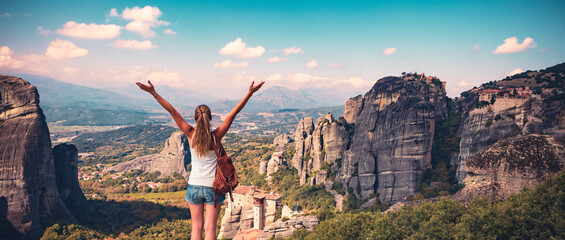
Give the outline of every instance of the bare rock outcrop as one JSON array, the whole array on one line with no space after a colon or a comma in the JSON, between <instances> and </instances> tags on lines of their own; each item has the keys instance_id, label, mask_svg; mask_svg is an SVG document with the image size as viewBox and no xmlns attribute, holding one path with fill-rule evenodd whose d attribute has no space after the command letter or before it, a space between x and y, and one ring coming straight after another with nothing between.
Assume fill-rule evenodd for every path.
<instances>
[{"instance_id":1,"label":"bare rock outcrop","mask_svg":"<svg viewBox=\"0 0 565 240\"><path fill-rule=\"evenodd\" d=\"M358 96L351 98L346 102L345 107L344 115L343 116L348 123L355 123L357 118L359 115L362 109L363 109L364 99L362 95L358 95Z\"/></svg>"},{"instance_id":2,"label":"bare rock outcrop","mask_svg":"<svg viewBox=\"0 0 565 240\"><path fill-rule=\"evenodd\" d=\"M431 166L431 149L435 129L435 121L446 117L445 89L437 78L416 75L406 76L400 77L386 77L378 81L369 92L365 93L363 106L356 121L354 134L348 149L344 154L343 163L336 180L342 183L345 191L349 186L364 199L374 193L378 193L381 201L390 203L400 201L405 197L416 193L422 178L423 171Z\"/></svg>"},{"instance_id":3,"label":"bare rock outcrop","mask_svg":"<svg viewBox=\"0 0 565 240\"><path fill-rule=\"evenodd\" d=\"M282 152L286 151L286 147L292 140L288 134L284 133L276 137L275 138L273 141L273 145L275 146L275 152Z\"/></svg>"},{"instance_id":4,"label":"bare rock outcrop","mask_svg":"<svg viewBox=\"0 0 565 240\"><path fill-rule=\"evenodd\" d=\"M534 98L529 99L497 99L493 104L480 108L475 108L466 113L463 121L460 127L461 140L460 142L459 153L455 162L458 167L456 175L459 182L462 182L466 175L464 168L468 160L474 156L479 152L488 148L498 141L507 138L516 136L520 134L538 134L542 133L541 120L543 114L542 107L543 103L540 99Z\"/></svg>"},{"instance_id":5,"label":"bare rock outcrop","mask_svg":"<svg viewBox=\"0 0 565 240\"><path fill-rule=\"evenodd\" d=\"M295 135L295 147L296 151L293 158L293 166L298 169L300 177L300 184L305 184L308 178L311 177L310 184L323 184L327 175L327 169L322 171L322 167L325 162L328 166L334 164L339 159L343 159L343 153L348 145L350 137L345 125L347 124L342 117L336 121L330 112L323 117L318 118L312 126L311 123L312 119L309 117L302 119L298 126Z\"/></svg>"},{"instance_id":6,"label":"bare rock outcrop","mask_svg":"<svg viewBox=\"0 0 565 240\"><path fill-rule=\"evenodd\" d=\"M293 157L292 162L292 166L296 168L300 174L305 166L306 168L304 161L305 153L309 153L312 147L312 133L314 129L313 121L311 117L306 117L299 122L295 134L295 146L296 152Z\"/></svg>"},{"instance_id":7,"label":"bare rock outcrop","mask_svg":"<svg viewBox=\"0 0 565 240\"><path fill-rule=\"evenodd\" d=\"M53 149L54 162L56 171L56 182L58 190L63 200L69 209L73 212L76 217L80 219L85 216L90 216L94 217L98 215L94 209L87 200L80 186L78 178L78 151L75 145L66 143L56 145Z\"/></svg>"},{"instance_id":8,"label":"bare rock outcrop","mask_svg":"<svg viewBox=\"0 0 565 240\"><path fill-rule=\"evenodd\" d=\"M43 227L40 221L40 217L45 217L77 223L76 219L67 207L57 189L57 178L49 132L44 114L39 106L39 95L36 88L29 83L16 77L0 75L0 190L0 232L9 239L39 239L43 233Z\"/></svg>"},{"instance_id":9,"label":"bare rock outcrop","mask_svg":"<svg viewBox=\"0 0 565 240\"><path fill-rule=\"evenodd\" d=\"M382 202L397 202L409 195L415 194L422 179L424 170L431 167L431 151L436 121L446 118L446 93L443 85L436 77L427 77L423 75L410 74L399 77L387 77L379 80L363 97L359 96L352 98L347 102L344 116L336 120L330 114L318 119L312 124L312 118L304 118L299 124L295 133L296 152L293 158L293 166L298 169L301 184L305 184L310 178L310 184L323 184L323 177L337 171L336 181L341 182L344 190L353 189L355 195L365 198L377 192ZM322 166L331 166L329 170Z\"/></svg>"},{"instance_id":10,"label":"bare rock outcrop","mask_svg":"<svg viewBox=\"0 0 565 240\"><path fill-rule=\"evenodd\" d=\"M261 240L265 240L275 238L286 238L292 235L295 230L301 229L305 229L311 232L317 227L319 223L319 219L311 215L306 216L292 217L285 221L283 221L280 219L273 223L268 225L264 228L262 233L259 234L257 239Z\"/></svg>"},{"instance_id":11,"label":"bare rock outcrop","mask_svg":"<svg viewBox=\"0 0 565 240\"><path fill-rule=\"evenodd\" d=\"M166 140L164 149L158 154L153 154L140 157L134 159L108 168L108 171L124 172L134 169L138 169L147 172L154 172L158 171L161 173L160 177L165 177L171 175L176 172L188 179L189 174L185 168L185 163L189 163L191 158L187 137L181 132L175 132Z\"/></svg>"},{"instance_id":12,"label":"bare rock outcrop","mask_svg":"<svg viewBox=\"0 0 565 240\"><path fill-rule=\"evenodd\" d=\"M562 170L565 165L565 147L556 141L553 137L546 135L522 135L505 139L498 142L485 150L478 153L467 162L465 169L467 176L464 180L465 187L451 197L460 201L468 202L474 198L486 196L491 199L504 199L509 197L513 194L519 193L524 188L533 188L542 181Z\"/></svg>"}]
</instances>

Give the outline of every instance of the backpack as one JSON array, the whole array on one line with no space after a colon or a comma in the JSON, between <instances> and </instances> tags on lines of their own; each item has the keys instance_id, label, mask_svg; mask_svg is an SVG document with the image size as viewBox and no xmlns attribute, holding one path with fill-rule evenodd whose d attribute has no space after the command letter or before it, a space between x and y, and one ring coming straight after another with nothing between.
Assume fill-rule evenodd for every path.
<instances>
[{"instance_id":1,"label":"backpack","mask_svg":"<svg viewBox=\"0 0 565 240\"><path fill-rule=\"evenodd\" d=\"M211 136L215 137L214 151L217 157L217 161L216 174L213 184L214 198L214 207L218 206L217 205L217 194L229 193L231 201L234 202L232 194L233 189L235 189L238 184L238 179L236 171L231 158L226 153L219 139L216 135L215 131L213 131ZM216 148L216 144L219 146L219 149Z\"/></svg>"}]
</instances>

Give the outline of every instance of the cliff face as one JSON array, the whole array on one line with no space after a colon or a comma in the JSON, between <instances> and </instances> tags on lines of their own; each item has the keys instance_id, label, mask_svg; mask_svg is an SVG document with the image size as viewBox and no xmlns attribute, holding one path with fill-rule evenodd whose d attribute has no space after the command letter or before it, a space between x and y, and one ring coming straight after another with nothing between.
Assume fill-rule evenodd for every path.
<instances>
[{"instance_id":1,"label":"cliff face","mask_svg":"<svg viewBox=\"0 0 565 240\"><path fill-rule=\"evenodd\" d=\"M49 132L43 113L39 105L39 96L35 87L20 79L13 77L0 75L0 196L0 231L10 239L26 238L31 239L39 239L44 231L39 218L44 216L73 222L78 222L66 206L57 189L57 180Z\"/></svg>"},{"instance_id":2,"label":"cliff face","mask_svg":"<svg viewBox=\"0 0 565 240\"><path fill-rule=\"evenodd\" d=\"M53 152L56 174L56 182L58 190L63 200L69 209L74 213L76 217L80 219L85 216L97 216L97 213L87 200L80 186L78 179L78 151L75 145L65 143L57 145L53 148Z\"/></svg>"},{"instance_id":3,"label":"cliff face","mask_svg":"<svg viewBox=\"0 0 565 240\"><path fill-rule=\"evenodd\" d=\"M330 113L316 120L315 124L312 124L312 118L308 117L301 120L295 133L295 147L296 151L292 161L294 167L298 169L301 184L305 184L310 176L310 184L322 184L327 175L327 169L322 169L323 163L333 164L338 159L342 159L345 150L349 142L349 135L345 128L346 121L342 118L336 121Z\"/></svg>"},{"instance_id":4,"label":"cliff face","mask_svg":"<svg viewBox=\"0 0 565 240\"><path fill-rule=\"evenodd\" d=\"M467 176L464 168L468 160L479 152L491 146L498 141L506 138L516 136L520 134L540 134L544 132L542 127L544 115L543 106L543 102L540 98L518 99L501 99L496 100L493 104L479 108L473 109L466 113L463 122L460 127L461 139L459 153L455 162L457 166L457 178L460 183Z\"/></svg>"},{"instance_id":5,"label":"cliff face","mask_svg":"<svg viewBox=\"0 0 565 240\"><path fill-rule=\"evenodd\" d=\"M185 168L185 163L189 163L191 158L187 137L181 132L175 132L166 140L164 150L157 154L146 155L108 168L108 171L114 170L112 171L120 172L129 171L133 169L137 169L148 172L154 172L158 171L161 173L160 177L165 177L171 175L176 172L188 179L189 174Z\"/></svg>"},{"instance_id":6,"label":"cliff face","mask_svg":"<svg viewBox=\"0 0 565 240\"><path fill-rule=\"evenodd\" d=\"M348 123L355 123L357 118L358 117L360 112L363 108L364 100L362 95L358 95L358 96L351 98L346 102L345 107L344 115L343 116Z\"/></svg>"},{"instance_id":7,"label":"cliff face","mask_svg":"<svg viewBox=\"0 0 565 240\"><path fill-rule=\"evenodd\" d=\"M453 195L453 198L462 201L467 202L476 197L481 197L485 196L491 199L499 198L504 199L509 197L513 194L519 193L525 187L531 189L545 179L562 170L565 164L565 148L552 137L545 135L528 135L509 138L500 141L485 150L478 153L467 162L465 168L467 176L463 181L466 187Z\"/></svg>"},{"instance_id":8,"label":"cliff face","mask_svg":"<svg viewBox=\"0 0 565 240\"><path fill-rule=\"evenodd\" d=\"M298 169L301 176L301 184L305 184L310 177L310 184L319 184L328 175L328 169L323 169L324 162L331 167L329 171L338 171L336 180L342 183L345 191L350 186L356 195L365 198L376 192L384 202L396 202L411 194L415 194L422 177L423 171L431 166L431 150L436 120L445 118L446 113L445 90L439 80L421 75L406 75L402 77L387 77L378 81L364 97L358 96L347 101L344 116L335 121L330 114L313 122L311 118L306 118L299 122L295 135L296 152L293 158L293 166Z\"/></svg>"},{"instance_id":9,"label":"cliff face","mask_svg":"<svg viewBox=\"0 0 565 240\"><path fill-rule=\"evenodd\" d=\"M416 193L424 170L431 166L431 149L436 119L443 119L446 113L445 90L439 81L423 81L411 78L386 77L378 81L375 85L364 97L364 105L356 120L355 130L350 147L345 153L345 157L338 175L340 181L353 189L364 198L373 193L378 193L383 202L394 202L402 200L406 196Z\"/></svg>"}]
</instances>

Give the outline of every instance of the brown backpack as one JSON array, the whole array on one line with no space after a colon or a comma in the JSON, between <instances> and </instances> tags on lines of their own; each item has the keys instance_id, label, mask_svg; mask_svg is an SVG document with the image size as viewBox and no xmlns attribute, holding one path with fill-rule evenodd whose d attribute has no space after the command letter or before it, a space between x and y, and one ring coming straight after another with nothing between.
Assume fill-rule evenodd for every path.
<instances>
[{"instance_id":1,"label":"brown backpack","mask_svg":"<svg viewBox=\"0 0 565 240\"><path fill-rule=\"evenodd\" d=\"M233 199L232 193L233 189L235 189L238 184L238 179L236 171L231 158L226 153L219 139L216 135L215 131L213 131L212 134L215 138L214 151L217 157L217 163L216 174L215 179L213 183L213 189L215 193L214 200L214 207L218 206L217 205L217 194L229 193L232 203ZM216 147L216 143L219 147L219 150Z\"/></svg>"}]
</instances>

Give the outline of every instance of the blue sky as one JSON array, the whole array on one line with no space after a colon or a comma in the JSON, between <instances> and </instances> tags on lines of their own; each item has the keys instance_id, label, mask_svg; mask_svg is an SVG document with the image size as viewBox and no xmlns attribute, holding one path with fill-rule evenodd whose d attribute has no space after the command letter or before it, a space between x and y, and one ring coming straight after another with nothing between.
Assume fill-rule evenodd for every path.
<instances>
[{"instance_id":1,"label":"blue sky","mask_svg":"<svg viewBox=\"0 0 565 240\"><path fill-rule=\"evenodd\" d=\"M150 79L157 85L166 85L205 92L220 97L239 98L252 80L268 82L266 86L285 86L293 89L317 87L327 87L365 92L380 78L405 72L416 72L434 75L447 82L448 95L453 97L475 85L503 78L510 73L545 68L565 61L565 1L295 1L36 1L6 1L0 9L0 72L6 74L29 73L49 76L72 83L99 88L110 88Z\"/></svg>"}]
</instances>

